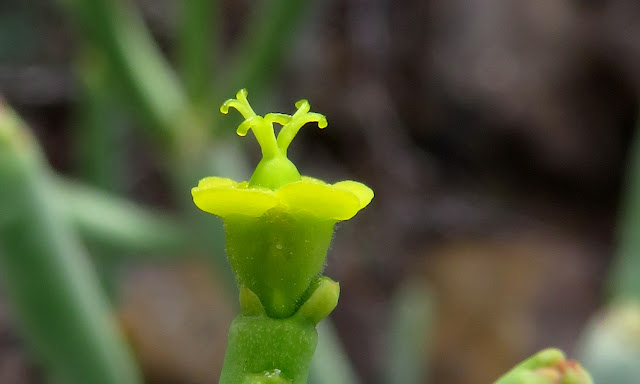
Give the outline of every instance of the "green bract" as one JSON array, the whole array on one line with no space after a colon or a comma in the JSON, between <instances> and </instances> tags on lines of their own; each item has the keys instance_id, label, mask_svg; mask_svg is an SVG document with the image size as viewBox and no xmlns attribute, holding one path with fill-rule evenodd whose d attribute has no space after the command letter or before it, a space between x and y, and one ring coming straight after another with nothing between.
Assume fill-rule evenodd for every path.
<instances>
[{"instance_id":1,"label":"green bract","mask_svg":"<svg viewBox=\"0 0 640 384\"><path fill-rule=\"evenodd\" d=\"M328 184L316 179L301 176L295 166L287 157L287 149L293 138L302 126L309 122L317 122L320 127L328 125L324 116L309 112L310 105L305 99L296 103L297 111L292 115L270 113L263 117L256 115L248 103L246 90L241 90L235 99L227 100L220 109L225 114L230 107L237 109L245 119L236 132L243 137L251 128L260 145L263 157L249 182L237 182L227 178L209 177L202 179L192 191L195 204L201 209L224 219L226 233L227 253L239 285L250 289L259 297L268 316L275 318L285 318L293 315L302 302L313 281L322 270L336 221L348 220L373 199L373 191L361 183L350 181ZM281 124L282 128L276 138L273 123Z\"/></svg>"}]
</instances>

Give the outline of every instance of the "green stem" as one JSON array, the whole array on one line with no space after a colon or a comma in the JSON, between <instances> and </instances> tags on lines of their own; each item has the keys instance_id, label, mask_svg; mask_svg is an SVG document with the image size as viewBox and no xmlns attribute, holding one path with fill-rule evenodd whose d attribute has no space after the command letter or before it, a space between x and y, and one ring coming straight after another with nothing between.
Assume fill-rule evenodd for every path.
<instances>
[{"instance_id":1,"label":"green stem","mask_svg":"<svg viewBox=\"0 0 640 384\"><path fill-rule=\"evenodd\" d=\"M326 277L322 277L317 280L317 287L310 296L292 316L278 319L269 317L258 296L245 286L240 288L240 300L242 312L233 322L230 329L227 350L219 384L306 384L312 357L318 341L316 326L319 322L331 313L337 304L339 293L339 285Z\"/></svg>"},{"instance_id":2,"label":"green stem","mask_svg":"<svg viewBox=\"0 0 640 384\"><path fill-rule=\"evenodd\" d=\"M4 105L0 104L0 213L0 272L15 314L27 340L52 376L68 384L140 384L142 379L130 349L119 331L104 294L100 289L95 272L66 221L60 205L51 194L55 188L48 170L34 140L17 116Z\"/></svg>"},{"instance_id":3,"label":"green stem","mask_svg":"<svg viewBox=\"0 0 640 384\"><path fill-rule=\"evenodd\" d=\"M310 322L302 322L295 319L273 319L264 315L258 316L251 316L239 315L233 322L230 328L227 350L219 384L306 384L311 360L317 343L318 336L314 325ZM265 382L265 377L271 379Z\"/></svg>"}]
</instances>

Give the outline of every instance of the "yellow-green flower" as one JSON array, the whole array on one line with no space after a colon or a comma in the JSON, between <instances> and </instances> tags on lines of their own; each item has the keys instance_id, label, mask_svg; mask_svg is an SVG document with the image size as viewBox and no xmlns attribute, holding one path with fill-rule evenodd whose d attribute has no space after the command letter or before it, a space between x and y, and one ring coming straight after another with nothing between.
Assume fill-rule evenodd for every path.
<instances>
[{"instance_id":1,"label":"yellow-green flower","mask_svg":"<svg viewBox=\"0 0 640 384\"><path fill-rule=\"evenodd\" d=\"M201 210L222 217L225 223L227 252L238 283L242 287L248 288L258 296L268 316L280 318L292 316L313 288L312 283L322 270L335 223L352 218L358 211L367 206L373 197L373 191L363 184L353 181L344 181L332 184L308 177L301 176L294 164L287 158L287 148L303 124L316 121L321 129L327 126L327 121L323 115L309 112L310 106L306 99L296 102L297 111L292 115L272 113L262 116L256 115L247 100L247 90L240 90L234 99L229 100L222 105L221 112L227 114L230 107L237 109L245 118L236 131L242 137L252 130L262 150L262 158L249 181L237 182L228 178L210 177L202 179L192 191L194 202ZM273 126L274 122L283 126L276 137Z\"/></svg>"}]
</instances>

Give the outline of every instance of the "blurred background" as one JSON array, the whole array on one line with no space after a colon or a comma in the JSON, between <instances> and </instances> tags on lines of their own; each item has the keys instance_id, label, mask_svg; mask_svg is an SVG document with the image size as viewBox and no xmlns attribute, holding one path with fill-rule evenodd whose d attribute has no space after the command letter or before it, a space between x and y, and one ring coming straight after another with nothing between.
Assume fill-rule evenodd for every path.
<instances>
[{"instance_id":1,"label":"blurred background","mask_svg":"<svg viewBox=\"0 0 640 384\"><path fill-rule=\"evenodd\" d=\"M293 112L296 99L308 98L313 110L327 115L329 128L304 127L289 153L302 173L332 182L347 179L362 181L377 193L373 203L353 220L338 225L325 273L341 284L340 304L331 317L329 355L338 356L340 379L325 381L321 367L312 378L317 383L490 383L523 358L546 346L557 346L577 356L589 326L615 299L633 297L640 275L632 214L634 150L640 83L640 2L633 0L588 1L428 0L240 1L166 0L115 2L103 0L0 1L0 94L33 131L49 165L73 191L57 202L81 217L72 229L96 269L101 291L107 296L148 383L214 383L223 358L228 326L237 310L234 289L226 262L220 222L191 206L189 190L202 176L215 175L247 179L260 154L253 138L235 138L238 117L219 117L218 106L246 86L256 113ZM47 375L5 291L20 289L3 287L0 302L0 382L10 384L45 383ZM636 352L640 363L640 317L632 317ZM126 225L127 211L150 222Z\"/></svg>"}]
</instances>

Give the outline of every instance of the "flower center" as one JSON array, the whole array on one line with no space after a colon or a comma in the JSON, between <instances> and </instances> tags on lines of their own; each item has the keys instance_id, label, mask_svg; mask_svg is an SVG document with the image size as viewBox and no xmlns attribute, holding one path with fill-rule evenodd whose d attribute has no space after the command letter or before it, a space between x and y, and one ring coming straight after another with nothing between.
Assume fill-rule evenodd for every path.
<instances>
[{"instance_id":1,"label":"flower center","mask_svg":"<svg viewBox=\"0 0 640 384\"><path fill-rule=\"evenodd\" d=\"M310 106L307 100L300 100L295 104L297 111L292 115L269 113L263 117L256 114L251 107L247 99L247 92L244 88L237 93L236 98L228 100L219 108L224 115L228 113L229 108L234 108L241 113L245 120L239 126L236 133L240 136L245 136L251 129L262 150L262 158L250 179L249 186L258 186L276 190L286 184L300 180L301 176L294 164L287 157L287 150L290 144L302 126L310 122L317 122L320 129L325 128L327 124L326 117L320 114L309 112ZM275 123L283 125L276 137L273 125Z\"/></svg>"}]
</instances>

